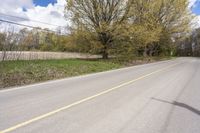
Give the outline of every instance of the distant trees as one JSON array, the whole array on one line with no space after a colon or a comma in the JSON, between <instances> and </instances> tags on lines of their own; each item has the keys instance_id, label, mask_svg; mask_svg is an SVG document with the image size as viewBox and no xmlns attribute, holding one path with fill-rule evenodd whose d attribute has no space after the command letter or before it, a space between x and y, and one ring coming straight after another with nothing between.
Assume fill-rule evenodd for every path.
<instances>
[{"instance_id":1,"label":"distant trees","mask_svg":"<svg viewBox=\"0 0 200 133\"><path fill-rule=\"evenodd\" d=\"M30 50L52 51L64 51L66 50L65 47L67 37L66 36L68 35L63 35L52 32L48 32L48 29L44 30L39 29L30 29L24 28L18 31L10 30L5 31L0 33L0 51L3 51L3 49L6 49L6 51L23 50L29 51Z\"/></svg>"},{"instance_id":2,"label":"distant trees","mask_svg":"<svg viewBox=\"0 0 200 133\"><path fill-rule=\"evenodd\" d=\"M181 40L177 45L177 55L182 56L196 56L200 57L200 28L199 28L195 30L194 30L191 35L186 38Z\"/></svg>"},{"instance_id":3,"label":"distant trees","mask_svg":"<svg viewBox=\"0 0 200 133\"><path fill-rule=\"evenodd\" d=\"M3 51L5 38L5 34L1 33L0 34L0 51Z\"/></svg>"},{"instance_id":4,"label":"distant trees","mask_svg":"<svg viewBox=\"0 0 200 133\"><path fill-rule=\"evenodd\" d=\"M7 53L10 51L15 51L20 54L17 55L21 55L21 51L64 51L68 50L67 44L68 45L69 44L67 40L69 38L65 36L67 35L63 35L48 31L48 29L44 30L39 29L41 28L31 29L24 28L18 31L13 28L15 27L9 26L10 27L3 32L0 32L0 61L2 61L6 58L7 59L9 58ZM15 56L14 54L12 58L18 58L19 57Z\"/></svg>"},{"instance_id":5,"label":"distant trees","mask_svg":"<svg viewBox=\"0 0 200 133\"><path fill-rule=\"evenodd\" d=\"M7 31L3 33L0 33L0 43L1 41L0 46L1 55L0 59L1 58L0 60L4 60L6 56L6 52L9 51L10 51L16 48L17 46L18 38L16 34L15 35L14 27L9 27L9 29L7 29Z\"/></svg>"}]
</instances>

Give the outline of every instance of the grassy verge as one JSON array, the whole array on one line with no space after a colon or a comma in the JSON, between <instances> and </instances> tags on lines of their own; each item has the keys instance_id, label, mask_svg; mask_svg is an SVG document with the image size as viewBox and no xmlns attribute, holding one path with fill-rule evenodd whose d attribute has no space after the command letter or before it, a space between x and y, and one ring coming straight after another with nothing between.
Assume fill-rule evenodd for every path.
<instances>
[{"instance_id":1,"label":"grassy verge","mask_svg":"<svg viewBox=\"0 0 200 133\"><path fill-rule=\"evenodd\" d=\"M107 60L97 59L90 59L86 60L80 59L70 59L48 60L42 60L20 61L8 61L0 62L0 89L7 87L17 86L30 84L50 80L57 79L74 76L92 73L104 71L123 67L124 66L130 66L149 63L164 60L172 59L172 57L152 57L150 58L139 57L132 59L128 60L112 59Z\"/></svg>"},{"instance_id":2,"label":"grassy verge","mask_svg":"<svg viewBox=\"0 0 200 133\"><path fill-rule=\"evenodd\" d=\"M99 61L92 61L73 59L68 59L64 60L42 60L22 61L10 61L0 62L0 88L30 84L38 82L56 79L80 75L91 73L104 71L119 68L122 66L121 64L110 62L98 60Z\"/></svg>"},{"instance_id":3,"label":"grassy verge","mask_svg":"<svg viewBox=\"0 0 200 133\"><path fill-rule=\"evenodd\" d=\"M127 59L123 58L110 58L106 60L100 59L88 59L88 61L98 61L111 62L119 64L123 66L133 66L143 64L151 63L161 61L173 59L177 58L175 57L167 56L164 56L160 57L142 57L126 58Z\"/></svg>"}]
</instances>

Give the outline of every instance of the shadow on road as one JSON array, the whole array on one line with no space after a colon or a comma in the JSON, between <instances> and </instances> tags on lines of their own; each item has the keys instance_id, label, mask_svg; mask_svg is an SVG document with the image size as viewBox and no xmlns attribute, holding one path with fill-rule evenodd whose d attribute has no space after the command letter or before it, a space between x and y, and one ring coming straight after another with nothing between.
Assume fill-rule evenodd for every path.
<instances>
[{"instance_id":1,"label":"shadow on road","mask_svg":"<svg viewBox=\"0 0 200 133\"><path fill-rule=\"evenodd\" d=\"M157 101L166 103L174 105L180 107L184 108L198 115L200 115L200 110L199 110L188 105L187 104L175 101L171 102L160 99L154 98L152 98L152 99Z\"/></svg>"}]
</instances>

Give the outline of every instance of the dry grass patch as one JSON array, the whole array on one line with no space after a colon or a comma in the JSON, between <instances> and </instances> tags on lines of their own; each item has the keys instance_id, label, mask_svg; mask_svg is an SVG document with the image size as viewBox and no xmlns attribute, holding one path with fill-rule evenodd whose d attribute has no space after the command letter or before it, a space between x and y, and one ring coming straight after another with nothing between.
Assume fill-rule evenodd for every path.
<instances>
[{"instance_id":1,"label":"dry grass patch","mask_svg":"<svg viewBox=\"0 0 200 133\"><path fill-rule=\"evenodd\" d=\"M22 61L8 61L0 62L0 88L4 88L7 87L24 85L50 80L57 79L74 76L86 74L91 73L104 71L112 69L120 68L122 65L115 63L98 60L94 61L85 60L71 59L67 59L65 60L42 60Z\"/></svg>"}]
</instances>

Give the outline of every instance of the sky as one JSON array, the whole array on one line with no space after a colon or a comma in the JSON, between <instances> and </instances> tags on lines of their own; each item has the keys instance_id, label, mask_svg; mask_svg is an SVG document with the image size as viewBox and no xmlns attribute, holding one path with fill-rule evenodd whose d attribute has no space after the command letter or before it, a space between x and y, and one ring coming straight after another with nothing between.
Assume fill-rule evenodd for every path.
<instances>
[{"instance_id":1,"label":"sky","mask_svg":"<svg viewBox=\"0 0 200 133\"><path fill-rule=\"evenodd\" d=\"M200 0L198 0L194 3L192 11L197 15L200 15Z\"/></svg>"},{"instance_id":2,"label":"sky","mask_svg":"<svg viewBox=\"0 0 200 133\"><path fill-rule=\"evenodd\" d=\"M54 5L56 2L57 4L57 0L33 0L33 3L37 6L44 6L45 7L49 5L47 4L51 4L50 3Z\"/></svg>"},{"instance_id":3,"label":"sky","mask_svg":"<svg viewBox=\"0 0 200 133\"><path fill-rule=\"evenodd\" d=\"M194 21L194 23L193 27L196 28L200 27L200 0L189 0L190 4L189 6L191 9L191 10L195 17L193 23Z\"/></svg>"},{"instance_id":4,"label":"sky","mask_svg":"<svg viewBox=\"0 0 200 133\"><path fill-rule=\"evenodd\" d=\"M11 21L23 24L30 25L35 27L48 28L54 30L58 27L62 27L66 26L70 23L69 22L64 16L64 6L66 5L66 1L64 0L6 0L0 4L0 19L8 20ZM189 6L191 7L193 13L196 15L195 22L198 23L197 26L200 27L200 0L189 0L190 4ZM39 21L43 23L41 23L37 22Z\"/></svg>"},{"instance_id":5,"label":"sky","mask_svg":"<svg viewBox=\"0 0 200 133\"><path fill-rule=\"evenodd\" d=\"M69 22L67 20L64 16L64 8L66 4L66 1L64 0L6 0L0 4L0 19L7 20L18 23L28 25L34 26L35 27L48 28L52 30L56 30L58 27L62 27L67 26ZM4 26L0 26L1 29ZM43 23L38 23L41 22Z\"/></svg>"}]
</instances>

